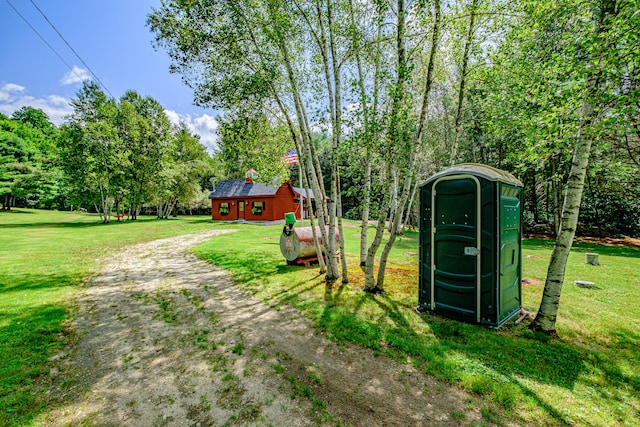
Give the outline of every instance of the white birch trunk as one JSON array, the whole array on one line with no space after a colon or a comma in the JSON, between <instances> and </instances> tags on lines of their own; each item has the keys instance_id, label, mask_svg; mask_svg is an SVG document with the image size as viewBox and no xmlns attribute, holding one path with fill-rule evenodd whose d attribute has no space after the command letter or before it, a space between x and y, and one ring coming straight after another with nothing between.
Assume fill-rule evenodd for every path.
<instances>
[{"instance_id":1,"label":"white birch trunk","mask_svg":"<svg viewBox=\"0 0 640 427\"><path fill-rule=\"evenodd\" d=\"M415 184L414 182L413 188L409 202L405 210L405 214L404 219L402 223L402 231L404 231L411 215L414 201L416 195L420 184L418 177L416 177Z\"/></svg>"},{"instance_id":2,"label":"white birch trunk","mask_svg":"<svg viewBox=\"0 0 640 427\"><path fill-rule=\"evenodd\" d=\"M381 244L386 222L388 209L385 207L386 201L383 201L382 207L380 209L378 215L378 222L375 235L373 240L367 251L365 270L365 280L364 291L371 293L378 293L382 292L382 288L378 287L375 278L374 272L375 260L375 256Z\"/></svg>"},{"instance_id":3,"label":"white birch trunk","mask_svg":"<svg viewBox=\"0 0 640 427\"><path fill-rule=\"evenodd\" d=\"M567 261L575 234L588 164L591 150L592 138L589 132L589 127L595 115L594 95L598 89L601 72L596 69L599 65L597 55L587 64L593 68L586 78L584 96L581 108L581 114L582 118L567 184L567 188L563 206L560 227L550 261L542 300L538 312L530 328L553 336L557 336L556 323ZM612 0L602 0L596 13L596 35L606 31L604 27L606 14L615 14L616 1ZM599 46L597 52L603 47Z\"/></svg>"},{"instance_id":4,"label":"white birch trunk","mask_svg":"<svg viewBox=\"0 0 640 427\"><path fill-rule=\"evenodd\" d=\"M366 265L367 255L367 238L369 218L371 186L371 170L372 166L368 154L365 160L365 176L362 205L361 227L360 246L360 265L363 270Z\"/></svg>"},{"instance_id":5,"label":"white birch trunk","mask_svg":"<svg viewBox=\"0 0 640 427\"><path fill-rule=\"evenodd\" d=\"M377 287L381 292L384 288L384 279L388 257L394 244L401 219L403 215L404 206L405 206L410 192L412 177L408 174L404 181L403 190L402 194L396 208L396 212L393 221L390 225L390 236L384 247L380 257L377 281Z\"/></svg>"},{"instance_id":6,"label":"white birch trunk","mask_svg":"<svg viewBox=\"0 0 640 427\"><path fill-rule=\"evenodd\" d=\"M326 194L319 178L320 171L314 167L314 163L320 165L311 137L305 111L298 91L294 73L286 42L282 41L280 45L291 88L302 138L301 138L306 152L307 168L309 172L310 183L316 196L317 216L323 244L328 261L325 277L334 278L338 278L338 267L334 256L332 260L330 257L330 249L328 245L329 240L327 236L326 224L327 208Z\"/></svg>"},{"instance_id":7,"label":"white birch trunk","mask_svg":"<svg viewBox=\"0 0 640 427\"><path fill-rule=\"evenodd\" d=\"M434 0L434 19L432 31L432 40L426 79L422 95L422 103L417 131L410 147L410 151L408 170L414 170L416 160L415 151L420 149L420 144L425 126L429 102L429 98L433 82L433 72L435 64L435 58L440 37L441 17L440 0ZM374 240L368 250L365 269L365 291L377 293L383 292L385 268L378 271L378 283L374 278L374 267L375 255L381 243L387 216L387 199L384 199L379 215L378 224ZM398 31L397 36L399 60L398 70L405 68L404 59L404 13L398 13ZM401 209L393 214L399 215L398 221L402 218L403 208L408 196L409 188L404 188L401 200ZM391 237L391 243L386 245L386 255L381 258L381 264L385 264L389 252L395 241L395 229ZM404 1L398 0L398 11L404 11ZM407 176L407 185L411 186L411 175ZM398 84L403 87L405 79L400 79ZM389 178L392 170L388 169ZM396 224L395 220L391 224Z\"/></svg>"},{"instance_id":8,"label":"white birch trunk","mask_svg":"<svg viewBox=\"0 0 640 427\"><path fill-rule=\"evenodd\" d=\"M533 330L540 330L552 335L556 335L555 327L565 273L567 260L575 235L580 205L584 187L584 182L591 149L591 138L580 131L575 149L567 185L567 189L562 210L562 216L559 230L549 264L542 301L538 313L531 326ZM593 106L586 101L583 105L583 114L586 113L590 116L593 112Z\"/></svg>"}]
</instances>

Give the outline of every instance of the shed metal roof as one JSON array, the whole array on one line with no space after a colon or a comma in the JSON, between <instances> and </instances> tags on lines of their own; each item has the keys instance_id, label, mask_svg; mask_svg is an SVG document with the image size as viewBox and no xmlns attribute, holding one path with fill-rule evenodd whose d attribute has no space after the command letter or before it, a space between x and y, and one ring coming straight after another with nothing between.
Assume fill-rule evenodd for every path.
<instances>
[{"instance_id":1,"label":"shed metal roof","mask_svg":"<svg viewBox=\"0 0 640 427\"><path fill-rule=\"evenodd\" d=\"M235 180L229 180L221 181L209 195L209 199L218 198L243 197L248 197L271 196L275 195L278 189L274 186L252 181L247 182L245 179L237 179Z\"/></svg>"},{"instance_id":2,"label":"shed metal roof","mask_svg":"<svg viewBox=\"0 0 640 427\"><path fill-rule=\"evenodd\" d=\"M298 196L299 195L302 194L305 199L308 199L315 200L315 196L314 195L313 190L309 189L307 190L303 188L298 187L294 187L294 190Z\"/></svg>"}]
</instances>

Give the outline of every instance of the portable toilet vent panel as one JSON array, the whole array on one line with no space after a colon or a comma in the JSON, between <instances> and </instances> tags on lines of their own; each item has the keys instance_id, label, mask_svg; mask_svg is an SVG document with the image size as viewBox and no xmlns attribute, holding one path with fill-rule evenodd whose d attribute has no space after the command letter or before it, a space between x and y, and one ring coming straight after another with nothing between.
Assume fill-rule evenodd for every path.
<instances>
[{"instance_id":1,"label":"portable toilet vent panel","mask_svg":"<svg viewBox=\"0 0 640 427\"><path fill-rule=\"evenodd\" d=\"M511 174L485 165L475 164L461 164L442 170L427 180L420 188L420 218L419 311L430 310L445 316L497 328L519 312L521 308L521 219L522 183Z\"/></svg>"}]
</instances>

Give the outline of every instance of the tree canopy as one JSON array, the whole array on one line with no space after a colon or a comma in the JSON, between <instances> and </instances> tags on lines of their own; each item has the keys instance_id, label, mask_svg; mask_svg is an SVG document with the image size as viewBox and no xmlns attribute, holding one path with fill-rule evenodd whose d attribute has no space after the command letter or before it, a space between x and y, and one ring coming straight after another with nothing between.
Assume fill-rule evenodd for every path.
<instances>
[{"instance_id":1,"label":"tree canopy","mask_svg":"<svg viewBox=\"0 0 640 427\"><path fill-rule=\"evenodd\" d=\"M161 105L152 97L143 97L133 90L127 92L118 100L108 97L95 82L85 82L71 102L74 109L67 121L59 129L51 123L44 112L30 107L25 107L15 112L11 119L0 114L0 201L5 210L16 204L34 207L65 209L82 207L99 213L103 222L111 221L111 216L136 218L143 207L152 208L161 217L166 217L180 205L189 209L209 206L203 192L212 188L209 179L214 175L212 160L197 136L190 133L185 124L172 126Z\"/></svg>"},{"instance_id":2,"label":"tree canopy","mask_svg":"<svg viewBox=\"0 0 640 427\"><path fill-rule=\"evenodd\" d=\"M318 211L319 224L339 227L342 215L359 215L363 222L360 257L366 276L365 290L383 291L385 258L396 236L413 217L418 183L443 166L461 162L480 162L511 171L525 181L525 226L540 226L553 232L576 228L563 220L569 206L562 203L575 187L584 210L575 212L578 228L603 233L640 232L637 215L609 215L614 212L637 212L640 147L638 88L640 53L638 48L639 1L520 0L515 2L479 0L458 0L453 2L400 0L357 2L350 0L241 1L235 2L197 0L188 2L168 0L148 16L148 25L173 61L170 71L179 73L193 90L196 102L230 111L255 111L261 123L236 116L223 126L225 158L238 165L244 144L260 133L255 126L261 126L266 134L282 123L302 157L308 185L331 201ZM372 274L385 225L392 234L381 254L377 278ZM366 228L370 216L380 224L372 242L367 241ZM329 148L316 145L319 132L332 141ZM328 282L336 278L336 265L329 267ZM348 272L343 264L341 271L344 280Z\"/></svg>"}]
</instances>

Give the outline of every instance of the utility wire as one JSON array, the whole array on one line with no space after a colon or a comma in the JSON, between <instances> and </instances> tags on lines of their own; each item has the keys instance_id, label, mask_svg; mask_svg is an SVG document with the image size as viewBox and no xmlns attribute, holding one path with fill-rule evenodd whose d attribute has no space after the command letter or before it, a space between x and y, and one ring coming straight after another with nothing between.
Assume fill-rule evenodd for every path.
<instances>
[{"instance_id":1,"label":"utility wire","mask_svg":"<svg viewBox=\"0 0 640 427\"><path fill-rule=\"evenodd\" d=\"M97 81L112 98L115 98L108 89L88 65L80 56L75 50L63 36L60 32L53 24L44 13L33 0L29 0L33 5L39 12L47 22L54 30L75 55L89 71Z\"/></svg>"},{"instance_id":2,"label":"utility wire","mask_svg":"<svg viewBox=\"0 0 640 427\"><path fill-rule=\"evenodd\" d=\"M9 0L4 0L16 13L34 32L47 46L70 70L73 73L82 81L82 78L69 63L66 62L63 58L47 41L29 22L14 6Z\"/></svg>"}]
</instances>

